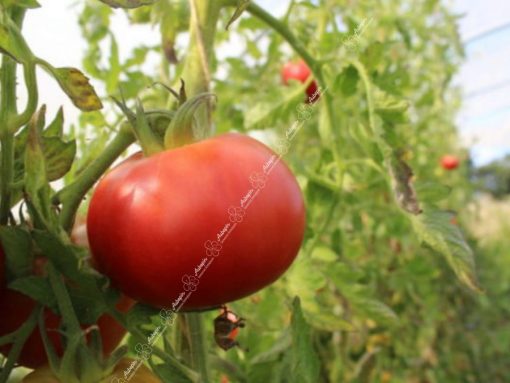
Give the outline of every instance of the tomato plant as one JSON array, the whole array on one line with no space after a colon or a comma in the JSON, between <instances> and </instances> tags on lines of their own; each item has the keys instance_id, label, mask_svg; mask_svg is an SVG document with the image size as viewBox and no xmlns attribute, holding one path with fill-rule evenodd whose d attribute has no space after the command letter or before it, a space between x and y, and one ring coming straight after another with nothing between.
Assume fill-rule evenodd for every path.
<instances>
[{"instance_id":1,"label":"tomato plant","mask_svg":"<svg viewBox=\"0 0 510 383\"><path fill-rule=\"evenodd\" d=\"M0 312L0 381L88 383L104 381L224 382L468 382L505 382L510 375L507 359L506 298L508 287L503 246L483 247L465 231L466 222L478 222L467 208L473 200L467 159L465 172L443 172L460 166L459 158L468 158L455 132L455 113L460 100L452 81L463 56L455 15L443 1L415 0L412 7L399 0L354 2L350 0L288 1L276 3L232 0L78 0L79 23L85 42L82 68L58 67L34 52L24 26L43 2L0 0L0 243ZM76 122L62 109L50 117L37 85L42 68L81 112ZM133 26L133 35L118 33L119 20ZM137 43L138 32L150 30L153 35ZM444 153L457 153L446 163L438 161ZM19 365L39 367L28 375ZM19 87L26 87L26 97L19 97ZM137 301L124 302L123 294Z\"/></svg>"}]
</instances>

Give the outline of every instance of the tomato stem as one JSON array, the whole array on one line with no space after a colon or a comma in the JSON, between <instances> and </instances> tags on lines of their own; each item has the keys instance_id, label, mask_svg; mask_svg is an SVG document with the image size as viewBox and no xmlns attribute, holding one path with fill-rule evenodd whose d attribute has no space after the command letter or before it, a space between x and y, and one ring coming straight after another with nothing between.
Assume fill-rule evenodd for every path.
<instances>
[{"instance_id":1,"label":"tomato stem","mask_svg":"<svg viewBox=\"0 0 510 383\"><path fill-rule=\"evenodd\" d=\"M190 338L191 363L193 368L199 372L201 378L200 383L208 383L209 381L207 354L206 346L204 336L204 332L201 313L185 313L184 316L188 326Z\"/></svg>"},{"instance_id":2,"label":"tomato stem","mask_svg":"<svg viewBox=\"0 0 510 383\"><path fill-rule=\"evenodd\" d=\"M0 383L5 383L9 378L9 376L17 361L25 343L28 338L33 331L36 326L37 322L38 315L42 307L37 306L32 312L29 318L13 333L15 341L9 353L7 361L1 370L0 375Z\"/></svg>"},{"instance_id":3,"label":"tomato stem","mask_svg":"<svg viewBox=\"0 0 510 383\"><path fill-rule=\"evenodd\" d=\"M211 58L214 53L213 49L217 23L221 6L220 2L216 0L189 0L191 12L190 29L190 44L188 48L188 52L183 71L183 77L186 83L186 92L190 98L199 94L209 91L211 78L210 69ZM206 109L202 108L197 112L197 120L198 126L202 128L208 133L212 130L212 109L211 102L208 100Z\"/></svg>"},{"instance_id":4,"label":"tomato stem","mask_svg":"<svg viewBox=\"0 0 510 383\"><path fill-rule=\"evenodd\" d=\"M174 368L185 376L188 377L191 382L195 383L199 383L197 373L184 365L177 359L174 356L154 345L151 345L152 353L166 363ZM109 315L112 317L126 329L128 330L131 335L137 342L141 342L143 344L147 342L147 337L135 326L130 325L130 323L126 320L126 316L122 314L114 308L110 308L108 311Z\"/></svg>"},{"instance_id":5,"label":"tomato stem","mask_svg":"<svg viewBox=\"0 0 510 383\"><path fill-rule=\"evenodd\" d=\"M321 87L327 90L327 85L323 73L321 62L313 58L306 48L296 36L292 32L285 23L277 19L255 3L251 2L247 9L249 13L258 18L281 35L306 63L310 68L315 78ZM327 118L326 130L326 136L323 143L330 148L334 157L337 168L337 178L336 182L340 191L342 185L341 181L343 177L344 165L341 157L337 138L335 135L335 125L339 125L336 119L330 93L325 90L321 96L324 100ZM224 0L223 5L228 6L238 6L238 0Z\"/></svg>"},{"instance_id":6,"label":"tomato stem","mask_svg":"<svg viewBox=\"0 0 510 383\"><path fill-rule=\"evenodd\" d=\"M26 85L27 93L27 103L24 110L19 114L13 116L9 119L8 123L8 127L10 132L14 133L18 131L21 127L28 123L31 118L35 112L37 108L38 102L38 93L36 71L36 65L33 63L27 63L23 65L24 75L24 80Z\"/></svg>"},{"instance_id":7,"label":"tomato stem","mask_svg":"<svg viewBox=\"0 0 510 383\"><path fill-rule=\"evenodd\" d=\"M1 156L1 170L2 180L0 192L0 224L5 225L8 221L10 213L12 184L14 175L14 133L9 128L9 118L17 113L16 96L16 62L5 53L2 59L2 65L0 79L1 94L0 107L0 127L1 147L2 151ZM12 14L13 21L21 28L23 19L24 11L17 9L6 12L8 17Z\"/></svg>"},{"instance_id":8,"label":"tomato stem","mask_svg":"<svg viewBox=\"0 0 510 383\"><path fill-rule=\"evenodd\" d=\"M118 133L105 149L79 176L75 181L62 189L54 196L53 201L54 204L62 203L63 207L60 216L60 223L67 232L71 230L76 212L82 200L86 194L94 184L120 155L135 141L135 137L132 132L129 123L125 123L121 127Z\"/></svg>"},{"instance_id":9,"label":"tomato stem","mask_svg":"<svg viewBox=\"0 0 510 383\"><path fill-rule=\"evenodd\" d=\"M143 107L140 100L137 99L136 104L136 119L131 122L132 127L135 134L142 148L143 152L145 156L150 156L154 154L158 153L164 150L164 148L157 138L155 134L151 129L148 122L146 113L144 112Z\"/></svg>"}]
</instances>

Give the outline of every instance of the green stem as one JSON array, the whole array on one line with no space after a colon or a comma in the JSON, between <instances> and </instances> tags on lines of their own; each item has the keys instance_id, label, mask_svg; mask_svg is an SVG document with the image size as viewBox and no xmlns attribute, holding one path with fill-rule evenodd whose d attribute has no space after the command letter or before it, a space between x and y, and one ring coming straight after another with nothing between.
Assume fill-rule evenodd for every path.
<instances>
[{"instance_id":1,"label":"green stem","mask_svg":"<svg viewBox=\"0 0 510 383\"><path fill-rule=\"evenodd\" d=\"M199 381L196 372L190 369L185 366L177 359L163 350L159 348L154 345L151 345L152 353L170 366L172 366L175 370L180 371L183 375L188 377L191 381L195 383L199 383ZM117 310L112 308L107 313L112 317L126 329L127 329L133 338L138 342L143 344L147 343L147 337L136 327L129 324L124 315L120 314Z\"/></svg>"},{"instance_id":2,"label":"green stem","mask_svg":"<svg viewBox=\"0 0 510 383\"><path fill-rule=\"evenodd\" d=\"M313 238L307 243L307 247L306 252L308 257L310 257L313 251L320 239L326 231L334 215L337 206L340 201L339 195L335 194L332 201L331 200L331 205L323 222L321 226L317 231Z\"/></svg>"},{"instance_id":3,"label":"green stem","mask_svg":"<svg viewBox=\"0 0 510 383\"><path fill-rule=\"evenodd\" d=\"M209 378L206 347L201 313L185 313L185 318L188 325L190 335L191 361L192 367L200 373L201 378L200 383L209 383Z\"/></svg>"},{"instance_id":4,"label":"green stem","mask_svg":"<svg viewBox=\"0 0 510 383\"><path fill-rule=\"evenodd\" d=\"M236 364L228 360L223 359L215 354L210 354L209 357L210 362L214 369L224 372L229 376L234 378L236 382L243 383L247 383L248 381L245 374L243 372Z\"/></svg>"},{"instance_id":5,"label":"green stem","mask_svg":"<svg viewBox=\"0 0 510 383\"><path fill-rule=\"evenodd\" d=\"M135 140L135 138L128 123L122 125L119 132L100 155L86 168L74 182L65 187L52 199L55 204L62 203L63 207L60 217L60 222L64 229L68 231L72 228L76 212L82 200L90 189L111 165Z\"/></svg>"},{"instance_id":6,"label":"green stem","mask_svg":"<svg viewBox=\"0 0 510 383\"><path fill-rule=\"evenodd\" d=\"M183 76L186 86L186 93L190 98L199 94L204 93L209 91L211 78L210 71L210 65L211 59L214 53L214 41L221 3L217 0L189 0L192 13L190 25L190 43L186 60L184 65ZM206 134L210 132L212 123L211 117L212 113L212 108L209 100L206 109L201 108L197 113L197 121L198 125Z\"/></svg>"},{"instance_id":7,"label":"green stem","mask_svg":"<svg viewBox=\"0 0 510 383\"><path fill-rule=\"evenodd\" d=\"M1 192L0 207L0 224L3 225L7 224L10 213L12 194L12 186L14 174L14 138L12 134L9 133L1 139L1 147L2 151L1 154L1 181L2 179L0 194Z\"/></svg>"},{"instance_id":8,"label":"green stem","mask_svg":"<svg viewBox=\"0 0 510 383\"><path fill-rule=\"evenodd\" d=\"M274 17L252 1L247 9L249 13L258 18L281 35L307 64L313 72L314 77L323 89L327 89L327 85L323 73L321 64L318 60L314 59L301 42L291 31L286 24ZM327 116L327 132L328 140L327 145L330 146L336 163L338 172L337 181L338 186L341 187L340 179L341 180L344 167L340 153L338 141L334 133L335 131L334 126L336 121L332 102L333 100L330 94L326 91L320 95L324 99ZM237 6L237 0L225 0L222 5Z\"/></svg>"},{"instance_id":9,"label":"green stem","mask_svg":"<svg viewBox=\"0 0 510 383\"><path fill-rule=\"evenodd\" d=\"M48 262L47 267L49 281L58 304L59 310L67 329L72 334L81 333L82 331L69 295L61 274L56 269L51 262Z\"/></svg>"},{"instance_id":10,"label":"green stem","mask_svg":"<svg viewBox=\"0 0 510 383\"><path fill-rule=\"evenodd\" d=\"M361 79L365 89L368 112L369 121L369 125L372 132L380 148L382 153L386 161L391 155L392 149L387 143L384 138L384 133L383 129L379 127L376 123L375 118L375 110L373 98L372 88L372 84L364 66L361 62L356 60L351 63L356 69Z\"/></svg>"},{"instance_id":11,"label":"green stem","mask_svg":"<svg viewBox=\"0 0 510 383\"><path fill-rule=\"evenodd\" d=\"M27 103L23 112L10 118L8 122L8 125L10 132L14 133L18 131L18 129L28 123L31 118L35 112L37 108L38 102L38 93L36 73L36 65L33 63L28 63L24 65L24 78L27 91Z\"/></svg>"},{"instance_id":12,"label":"green stem","mask_svg":"<svg viewBox=\"0 0 510 383\"><path fill-rule=\"evenodd\" d=\"M16 115L17 111L16 100L16 63L10 56L3 54L0 82L1 89L0 114L0 127L1 147L2 151L1 158L1 170L0 209L0 224L5 225L8 221L10 210L12 194L11 195L14 172L14 134L9 128L9 120L11 115ZM22 14L17 16L17 24L21 26L22 18Z\"/></svg>"},{"instance_id":13,"label":"green stem","mask_svg":"<svg viewBox=\"0 0 510 383\"><path fill-rule=\"evenodd\" d=\"M8 379L11 372L17 361L25 343L27 339L32 333L37 323L38 314L41 308L38 305L32 312L29 318L16 330L15 335L15 340L13 346L9 352L8 359L5 365L2 367L0 375L0 383L5 383Z\"/></svg>"}]
</instances>

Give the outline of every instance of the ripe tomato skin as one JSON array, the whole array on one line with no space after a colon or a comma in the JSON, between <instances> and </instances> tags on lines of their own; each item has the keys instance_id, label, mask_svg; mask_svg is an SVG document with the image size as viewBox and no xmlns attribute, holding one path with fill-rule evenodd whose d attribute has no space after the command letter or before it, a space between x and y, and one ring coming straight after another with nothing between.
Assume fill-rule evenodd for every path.
<instances>
[{"instance_id":1,"label":"ripe tomato skin","mask_svg":"<svg viewBox=\"0 0 510 383\"><path fill-rule=\"evenodd\" d=\"M250 176L263 172L263 165L273 157L277 161L277 155L264 145L249 137L237 134L227 134L144 158L123 163L106 175L99 183L90 202L87 226L92 253L99 270L106 274L118 288L133 299L159 307L170 307L184 290L183 277L195 275L202 262L212 262L199 279L198 286L181 308L187 310L210 308L247 296L275 281L291 264L298 252L303 236L305 221L305 213L302 195L294 176L282 161L276 164L244 214L229 234L221 233L224 228L231 229L233 224L229 219L228 207L239 207L243 198L251 191L255 194L256 190L250 182ZM205 241L216 240L226 238L215 258L206 254Z\"/></svg>"},{"instance_id":2,"label":"ripe tomato skin","mask_svg":"<svg viewBox=\"0 0 510 383\"><path fill-rule=\"evenodd\" d=\"M446 170L453 170L457 168L458 167L460 162L458 157L454 155L444 155L441 159L441 163L442 167Z\"/></svg>"},{"instance_id":3,"label":"ripe tomato skin","mask_svg":"<svg viewBox=\"0 0 510 383\"><path fill-rule=\"evenodd\" d=\"M61 381L55 377L49 366L43 366L32 372L30 374L23 378L22 383L61 383ZM134 360L127 358L122 358L115 367L113 373L101 380L101 383L126 383L128 380L124 378L124 371L126 371ZM145 365L141 365L133 376L129 381L130 383L161 383L161 380L152 373Z\"/></svg>"},{"instance_id":4,"label":"ripe tomato skin","mask_svg":"<svg viewBox=\"0 0 510 383\"><path fill-rule=\"evenodd\" d=\"M312 74L310 69L306 63L302 60L295 62L289 62L285 64L282 68L281 73L282 81L286 86L290 80L296 80L302 83L306 82L311 74ZM316 81L312 81L308 87L307 86L306 92L308 99L313 98L313 103L320 97L314 93L316 93L318 88Z\"/></svg>"},{"instance_id":5,"label":"ripe tomato skin","mask_svg":"<svg viewBox=\"0 0 510 383\"><path fill-rule=\"evenodd\" d=\"M19 328L30 315L35 305L35 301L28 297L13 290L7 289L0 295L0 313L2 313L2 319L0 322L0 336L8 334ZM47 357L38 327L36 327L27 340L22 350L17 363L26 367L36 368L47 363ZM107 315L102 315L97 321L103 344L103 350L105 354L110 354L118 345L126 333L125 329L111 317ZM63 347L58 331L61 318L50 310L46 308L44 312L47 334L54 347L57 354L62 355L63 351ZM119 310L124 312L133 306L134 302L130 299L126 297L122 297L116 306ZM12 345L8 344L0 347L0 352L6 356L10 350ZM83 325L84 328L88 326Z\"/></svg>"}]
</instances>

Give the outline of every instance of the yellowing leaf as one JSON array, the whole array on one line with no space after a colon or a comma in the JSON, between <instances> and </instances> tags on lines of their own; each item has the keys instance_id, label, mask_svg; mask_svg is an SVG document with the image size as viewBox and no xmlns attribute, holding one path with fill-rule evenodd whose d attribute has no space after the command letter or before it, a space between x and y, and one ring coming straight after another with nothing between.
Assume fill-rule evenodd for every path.
<instances>
[{"instance_id":1,"label":"yellowing leaf","mask_svg":"<svg viewBox=\"0 0 510 383\"><path fill-rule=\"evenodd\" d=\"M77 107L83 111L93 111L101 109L103 106L93 87L90 85L89 80L82 72L74 68L48 68L58 82L63 91L68 95L76 107Z\"/></svg>"}]
</instances>

